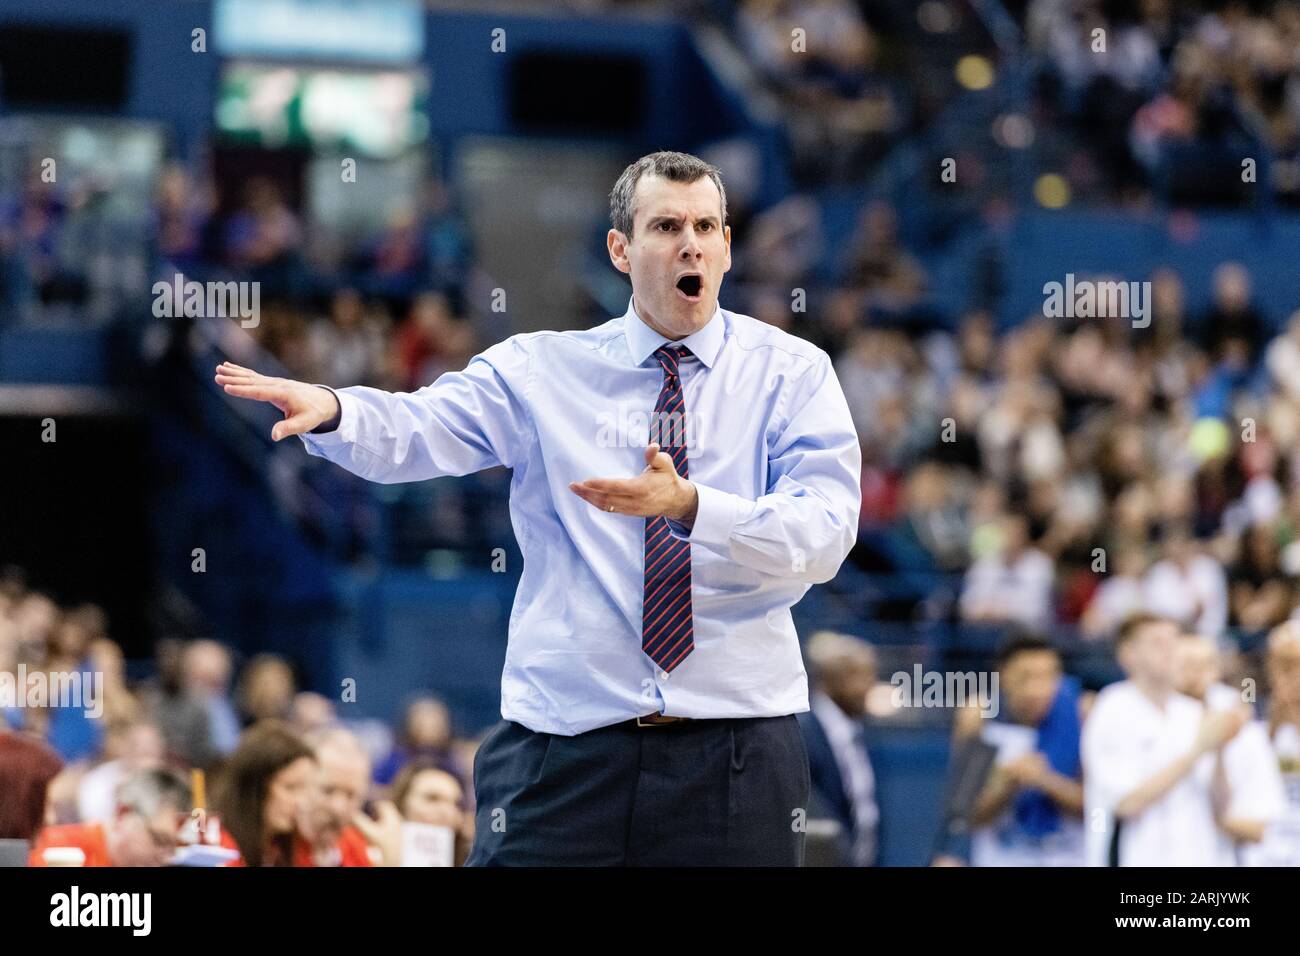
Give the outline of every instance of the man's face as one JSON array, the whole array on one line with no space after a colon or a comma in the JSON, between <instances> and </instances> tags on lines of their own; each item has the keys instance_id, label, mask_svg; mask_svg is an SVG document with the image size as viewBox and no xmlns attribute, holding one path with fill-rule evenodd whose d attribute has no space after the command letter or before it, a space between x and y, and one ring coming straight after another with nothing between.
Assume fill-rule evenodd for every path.
<instances>
[{"instance_id":1,"label":"man's face","mask_svg":"<svg viewBox=\"0 0 1300 956\"><path fill-rule=\"evenodd\" d=\"M1177 688L1182 694L1203 700L1210 686L1219 680L1220 674L1218 653L1210 642L1194 637L1185 637L1180 640L1178 653L1179 665Z\"/></svg>"},{"instance_id":2,"label":"man's face","mask_svg":"<svg viewBox=\"0 0 1300 956\"><path fill-rule=\"evenodd\" d=\"M853 659L844 662L829 672L825 678L825 687L827 694L849 717L860 718L866 714L866 698L875 681L875 669L871 662L865 659Z\"/></svg>"},{"instance_id":3,"label":"man's face","mask_svg":"<svg viewBox=\"0 0 1300 956\"><path fill-rule=\"evenodd\" d=\"M1177 653L1179 636L1177 626L1171 622L1155 622L1144 625L1120 650L1120 663L1129 675L1161 687L1173 689L1178 675L1180 661Z\"/></svg>"},{"instance_id":4,"label":"man's face","mask_svg":"<svg viewBox=\"0 0 1300 956\"><path fill-rule=\"evenodd\" d=\"M716 308L722 277L731 268L730 229L721 223L721 196L708 175L689 185L646 174L639 179L635 191L633 235L630 239L612 228L607 235L608 252L616 268L630 275L637 314L652 328L670 339L682 339L706 325Z\"/></svg>"},{"instance_id":5,"label":"man's face","mask_svg":"<svg viewBox=\"0 0 1300 956\"><path fill-rule=\"evenodd\" d=\"M413 705L408 717L408 732L412 746L426 748L443 748L449 744L452 736L449 715L444 706L433 701L420 701Z\"/></svg>"},{"instance_id":6,"label":"man's face","mask_svg":"<svg viewBox=\"0 0 1300 956\"><path fill-rule=\"evenodd\" d=\"M152 817L146 817L127 807L120 808L112 824L109 838L112 866L127 866L159 867L168 864L175 852L184 812L171 805L165 805Z\"/></svg>"},{"instance_id":7,"label":"man's face","mask_svg":"<svg viewBox=\"0 0 1300 956\"><path fill-rule=\"evenodd\" d=\"M165 743L157 726L152 724L140 724L130 730L124 743L123 757L134 769L151 769L161 767L165 756Z\"/></svg>"},{"instance_id":8,"label":"man's face","mask_svg":"<svg viewBox=\"0 0 1300 956\"><path fill-rule=\"evenodd\" d=\"M230 659L224 649L211 641L200 641L188 646L184 654L183 665L185 683L189 689L204 695L223 695L228 687L230 675Z\"/></svg>"},{"instance_id":9,"label":"man's face","mask_svg":"<svg viewBox=\"0 0 1300 956\"><path fill-rule=\"evenodd\" d=\"M1014 655L1003 667L1000 678L1002 690L1006 693L1007 706L1015 720L1030 726L1037 726L1047 715L1055 699L1060 685L1061 671L1059 660L1056 654L1047 650L1026 650Z\"/></svg>"},{"instance_id":10,"label":"man's face","mask_svg":"<svg viewBox=\"0 0 1300 956\"><path fill-rule=\"evenodd\" d=\"M313 845L319 846L335 842L363 805L369 781L369 765L363 754L334 748L324 748L320 754L318 776L300 828L304 835Z\"/></svg>"}]
</instances>

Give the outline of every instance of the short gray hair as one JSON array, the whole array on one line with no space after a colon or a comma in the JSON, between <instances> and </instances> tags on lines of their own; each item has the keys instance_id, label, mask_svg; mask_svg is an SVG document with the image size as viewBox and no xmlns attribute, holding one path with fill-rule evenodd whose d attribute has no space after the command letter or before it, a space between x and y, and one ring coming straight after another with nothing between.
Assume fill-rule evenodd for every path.
<instances>
[{"instance_id":1,"label":"short gray hair","mask_svg":"<svg viewBox=\"0 0 1300 956\"><path fill-rule=\"evenodd\" d=\"M165 804L171 806L180 812L188 811L192 798L189 786L175 773L163 769L140 770L127 777L116 789L115 798L118 806L127 808L145 817L151 817L158 813Z\"/></svg>"},{"instance_id":2,"label":"short gray hair","mask_svg":"<svg viewBox=\"0 0 1300 956\"><path fill-rule=\"evenodd\" d=\"M871 644L856 637L827 630L813 633L807 643L807 660L815 678L820 679L845 666L866 664L874 671L878 666L877 654Z\"/></svg>"},{"instance_id":3,"label":"short gray hair","mask_svg":"<svg viewBox=\"0 0 1300 956\"><path fill-rule=\"evenodd\" d=\"M328 750L336 750L358 755L369 760L369 755L357 736L345 728L336 725L314 729L306 734L303 739L316 754L318 759Z\"/></svg>"},{"instance_id":4,"label":"short gray hair","mask_svg":"<svg viewBox=\"0 0 1300 956\"><path fill-rule=\"evenodd\" d=\"M691 184L707 176L716 185L721 201L721 221L718 228L723 228L727 225L725 189L718 168L693 155L670 151L659 151L642 157L627 167L616 182L610 194L610 217L612 228L624 234L629 240L632 236L635 212L634 202L637 183L643 175L651 174L674 182Z\"/></svg>"}]
</instances>

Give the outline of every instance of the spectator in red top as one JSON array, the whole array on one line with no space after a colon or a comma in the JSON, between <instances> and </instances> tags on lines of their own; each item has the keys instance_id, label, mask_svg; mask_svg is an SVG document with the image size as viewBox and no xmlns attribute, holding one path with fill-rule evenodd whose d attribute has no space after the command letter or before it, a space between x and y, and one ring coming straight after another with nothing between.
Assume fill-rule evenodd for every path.
<instances>
[{"instance_id":1,"label":"spectator in red top","mask_svg":"<svg viewBox=\"0 0 1300 956\"><path fill-rule=\"evenodd\" d=\"M298 821L294 853L294 866L372 866L365 839L353 824L365 801L370 783L370 759L354 735L340 727L322 731L312 737L317 763L317 775Z\"/></svg>"},{"instance_id":2,"label":"spectator in red top","mask_svg":"<svg viewBox=\"0 0 1300 956\"><path fill-rule=\"evenodd\" d=\"M468 324L455 316L446 296L435 292L427 292L418 296L413 303L410 316L399 328L395 345L396 364L402 387L408 390L416 390L431 383L445 371L462 368L472 352L472 335Z\"/></svg>"},{"instance_id":3,"label":"spectator in red top","mask_svg":"<svg viewBox=\"0 0 1300 956\"><path fill-rule=\"evenodd\" d=\"M0 839L30 839L46 819L47 794L50 783L62 769L62 762L55 751L40 741L21 733L0 732Z\"/></svg>"},{"instance_id":4,"label":"spectator in red top","mask_svg":"<svg viewBox=\"0 0 1300 956\"><path fill-rule=\"evenodd\" d=\"M228 761L216 788L213 809L220 821L223 845L240 850L243 866L293 866L293 837L297 821L310 797L310 790L316 769L314 756L310 748L280 721L267 720L249 729Z\"/></svg>"},{"instance_id":5,"label":"spectator in red top","mask_svg":"<svg viewBox=\"0 0 1300 956\"><path fill-rule=\"evenodd\" d=\"M85 867L122 866L163 866L170 862L176 850L179 830L190 806L191 794L188 786L172 772L160 768L136 772L117 788L115 815L105 823L91 823L46 827L31 852L28 865L36 867L47 866L45 851L54 849L73 848L83 851Z\"/></svg>"},{"instance_id":6,"label":"spectator in red top","mask_svg":"<svg viewBox=\"0 0 1300 956\"><path fill-rule=\"evenodd\" d=\"M370 845L360 831L349 824L340 832L339 837L322 852L300 834L295 834L293 845L293 867L308 868L321 866L354 867L372 867L376 865L372 858Z\"/></svg>"}]
</instances>

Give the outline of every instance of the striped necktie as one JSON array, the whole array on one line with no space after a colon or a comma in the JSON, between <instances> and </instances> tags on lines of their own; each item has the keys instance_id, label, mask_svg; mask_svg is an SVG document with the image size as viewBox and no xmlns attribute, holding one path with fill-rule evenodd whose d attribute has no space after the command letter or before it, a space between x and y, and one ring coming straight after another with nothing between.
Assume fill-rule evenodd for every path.
<instances>
[{"instance_id":1,"label":"striped necktie","mask_svg":"<svg viewBox=\"0 0 1300 956\"><path fill-rule=\"evenodd\" d=\"M665 672L670 672L694 649L691 585L691 545L672 535L665 516L646 518L645 530L642 650ZM664 372L664 379L652 419L651 441L658 440L662 450L671 456L678 474L685 479L689 477L686 441L686 409L678 364L690 351L684 347L663 346L654 353Z\"/></svg>"}]
</instances>

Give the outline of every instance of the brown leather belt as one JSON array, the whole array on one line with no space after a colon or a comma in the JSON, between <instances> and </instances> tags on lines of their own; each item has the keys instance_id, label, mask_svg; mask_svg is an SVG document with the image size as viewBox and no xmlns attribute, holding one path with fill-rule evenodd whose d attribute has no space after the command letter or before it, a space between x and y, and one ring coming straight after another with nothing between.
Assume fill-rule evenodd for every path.
<instances>
[{"instance_id":1,"label":"brown leather belt","mask_svg":"<svg viewBox=\"0 0 1300 956\"><path fill-rule=\"evenodd\" d=\"M653 727L690 723L692 718L673 716L657 713L631 719L626 723L630 726L639 727Z\"/></svg>"}]
</instances>

